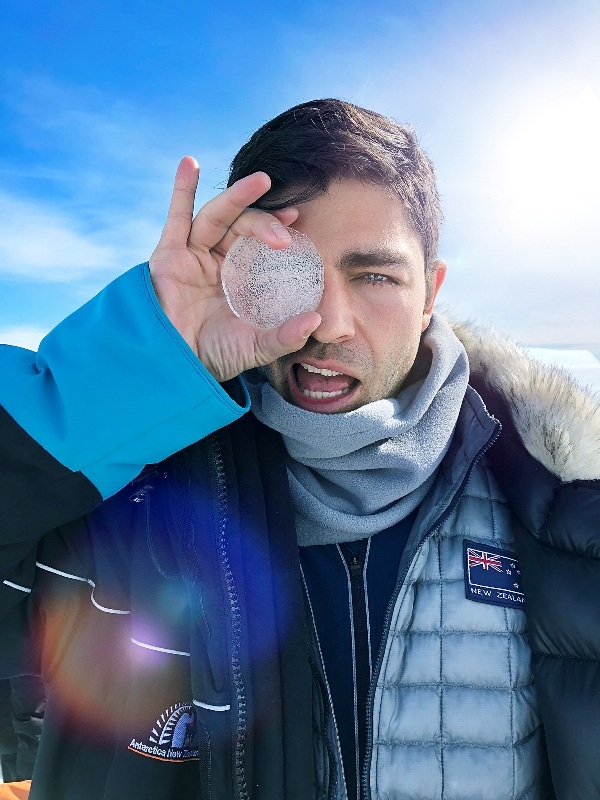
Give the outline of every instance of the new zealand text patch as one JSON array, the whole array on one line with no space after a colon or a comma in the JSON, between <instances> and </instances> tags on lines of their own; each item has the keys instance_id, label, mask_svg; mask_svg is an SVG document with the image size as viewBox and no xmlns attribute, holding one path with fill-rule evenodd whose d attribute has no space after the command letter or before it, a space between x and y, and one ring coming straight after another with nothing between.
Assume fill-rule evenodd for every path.
<instances>
[{"instance_id":1,"label":"new zealand text patch","mask_svg":"<svg viewBox=\"0 0 600 800\"><path fill-rule=\"evenodd\" d=\"M478 602L520 608L524 607L524 597L521 585L521 575L518 560L514 554L496 547L488 543L478 543L464 539L463 549L465 584L465 590L466 598Z\"/></svg>"}]
</instances>

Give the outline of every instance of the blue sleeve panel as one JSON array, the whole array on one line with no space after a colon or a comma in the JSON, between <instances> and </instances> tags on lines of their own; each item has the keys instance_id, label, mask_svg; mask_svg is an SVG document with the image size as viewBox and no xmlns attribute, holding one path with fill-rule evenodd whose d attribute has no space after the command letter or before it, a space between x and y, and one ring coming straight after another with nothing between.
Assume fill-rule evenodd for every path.
<instances>
[{"instance_id":1,"label":"blue sleeve panel","mask_svg":"<svg viewBox=\"0 0 600 800\"><path fill-rule=\"evenodd\" d=\"M69 470L82 472L106 499L134 478L147 463L155 463L237 419L249 408L248 392L239 380L246 404L239 406L210 375L165 315L153 290L147 264L140 265L124 274L50 332L41 342L38 354L19 348L0 345L0 404L33 439Z\"/></svg>"}]
</instances>

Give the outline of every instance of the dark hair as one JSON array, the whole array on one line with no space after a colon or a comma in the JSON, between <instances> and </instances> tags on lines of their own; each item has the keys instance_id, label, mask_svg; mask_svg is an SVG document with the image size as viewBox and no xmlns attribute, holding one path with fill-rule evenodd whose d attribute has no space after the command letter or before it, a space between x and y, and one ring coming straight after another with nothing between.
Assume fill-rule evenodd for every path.
<instances>
[{"instance_id":1,"label":"dark hair","mask_svg":"<svg viewBox=\"0 0 600 800\"><path fill-rule=\"evenodd\" d=\"M337 99L323 99L300 104L284 112L258 129L232 160L228 185L256 171L264 171L271 177L272 187L255 205L268 211L308 201L325 192L332 181L338 179L356 179L362 182L387 188L400 199L408 211L412 224L422 240L426 268L436 259L442 215L433 166L420 146L413 131L380 114Z\"/></svg>"}]
</instances>

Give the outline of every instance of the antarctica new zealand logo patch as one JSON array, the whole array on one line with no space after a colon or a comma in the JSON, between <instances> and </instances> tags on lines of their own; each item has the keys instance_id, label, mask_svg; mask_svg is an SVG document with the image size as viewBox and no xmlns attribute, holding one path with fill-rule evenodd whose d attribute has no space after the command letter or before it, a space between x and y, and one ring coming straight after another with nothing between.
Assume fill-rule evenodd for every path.
<instances>
[{"instance_id":1,"label":"antarctica new zealand logo patch","mask_svg":"<svg viewBox=\"0 0 600 800\"><path fill-rule=\"evenodd\" d=\"M192 703L177 703L165 710L156 721L154 726L145 741L134 739L130 742L128 749L141 755L163 761L183 761L198 760L199 756L197 714Z\"/></svg>"}]
</instances>

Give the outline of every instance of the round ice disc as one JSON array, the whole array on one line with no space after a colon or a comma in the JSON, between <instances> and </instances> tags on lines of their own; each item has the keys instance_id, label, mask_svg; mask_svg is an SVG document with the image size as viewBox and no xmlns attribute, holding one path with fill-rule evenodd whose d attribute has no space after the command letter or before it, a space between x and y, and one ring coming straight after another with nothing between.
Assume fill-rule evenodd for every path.
<instances>
[{"instance_id":1,"label":"round ice disc","mask_svg":"<svg viewBox=\"0 0 600 800\"><path fill-rule=\"evenodd\" d=\"M291 244L284 250L274 250L254 237L239 237L229 250L223 262L221 274L222 285L228 304L235 315L257 327L268 328L278 326L291 317L304 312L316 309L322 296L324 279L322 258L309 238L293 229L288 229L292 238Z\"/></svg>"}]
</instances>

